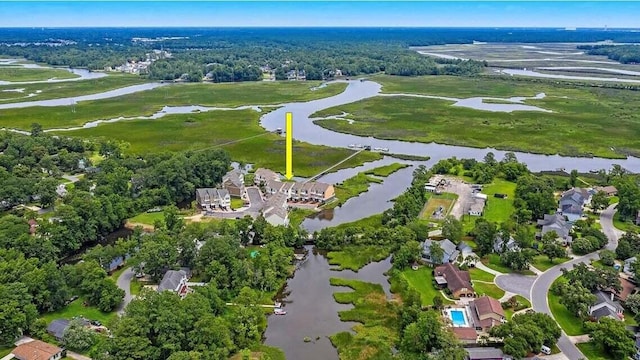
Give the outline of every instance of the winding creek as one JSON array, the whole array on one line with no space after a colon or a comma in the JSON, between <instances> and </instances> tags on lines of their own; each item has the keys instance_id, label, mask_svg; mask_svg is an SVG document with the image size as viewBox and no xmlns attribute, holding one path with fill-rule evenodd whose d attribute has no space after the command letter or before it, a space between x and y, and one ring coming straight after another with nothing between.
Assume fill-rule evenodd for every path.
<instances>
[{"instance_id":1,"label":"winding creek","mask_svg":"<svg viewBox=\"0 0 640 360\"><path fill-rule=\"evenodd\" d=\"M377 139L333 132L314 124L311 115L318 111L380 95L381 85L372 81L349 81L344 93L327 98L312 101L282 104L275 110L264 114L260 120L261 126L270 131L284 127L285 112L292 112L294 121L293 137L297 140L319 145L347 148L349 144L366 144L374 147L389 148L391 153L431 157L429 161L405 161L386 156L382 159L351 169L344 169L323 176L321 180L334 183L343 181L360 171L396 162L408 163L412 166L400 170L386 178L382 184L373 184L369 191L349 200L341 207L321 213L303 222L304 228L314 231L379 213L392 206L391 200L396 197L409 186L413 169L418 165L430 166L441 159L452 157L482 159L490 150L500 159L507 152L489 148L484 149L428 143L420 143ZM390 259L368 265L358 272L331 270L325 257L308 247L309 255L298 267L293 278L289 280L283 294L283 302L288 315L282 316L269 316L265 339L266 343L283 349L288 359L337 360L339 356L327 337L341 331L349 331L354 324L339 321L338 312L351 306L337 304L333 299L332 293L343 289L330 286L328 278L333 277L351 278L381 284L389 296L389 287L384 272L390 268ZM553 170L560 168L575 169L581 172L609 168L616 163L633 172L640 172L640 159L633 157L624 159L582 158L514 152L520 162L525 162L532 171ZM74 101L105 99L151 89L165 85L157 83L149 83L96 94L60 99L4 104L0 104L0 109L17 108L32 106L65 106ZM522 108L524 98L518 97L505 100L510 103L492 104L483 102L484 97L467 99L442 98L458 105L488 111L546 111L540 108ZM136 118L152 121L168 114L184 114L198 111L235 110L240 108L216 108L191 106L167 107L152 116ZM90 122L81 127L97 126L101 122L127 121L135 118L118 118ZM241 108L259 111L260 106L248 105ZM406 94L392 94L388 101L393 101L393 96L406 96ZM304 337L309 337L312 342L304 342ZM66 129L51 129L48 131L61 131Z\"/></svg>"}]
</instances>

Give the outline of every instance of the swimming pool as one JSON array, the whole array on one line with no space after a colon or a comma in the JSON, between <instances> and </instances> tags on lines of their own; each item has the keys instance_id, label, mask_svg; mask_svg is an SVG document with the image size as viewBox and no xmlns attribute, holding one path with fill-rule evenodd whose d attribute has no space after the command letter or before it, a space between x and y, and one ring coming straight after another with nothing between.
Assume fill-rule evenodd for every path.
<instances>
[{"instance_id":1,"label":"swimming pool","mask_svg":"<svg viewBox=\"0 0 640 360\"><path fill-rule=\"evenodd\" d=\"M453 326L458 327L468 327L469 325L464 309L448 309L447 311L448 315L452 322Z\"/></svg>"}]
</instances>

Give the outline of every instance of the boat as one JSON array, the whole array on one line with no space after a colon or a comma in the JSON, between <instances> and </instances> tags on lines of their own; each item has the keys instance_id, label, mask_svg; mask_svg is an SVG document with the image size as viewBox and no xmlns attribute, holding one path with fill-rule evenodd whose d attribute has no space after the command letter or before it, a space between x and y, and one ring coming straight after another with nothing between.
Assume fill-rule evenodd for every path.
<instances>
[{"instance_id":1,"label":"boat","mask_svg":"<svg viewBox=\"0 0 640 360\"><path fill-rule=\"evenodd\" d=\"M286 311L284 311L284 310L280 308L276 308L275 310L274 308L274 314L277 315L286 315Z\"/></svg>"},{"instance_id":2,"label":"boat","mask_svg":"<svg viewBox=\"0 0 640 360\"><path fill-rule=\"evenodd\" d=\"M349 148L354 148L358 145L352 144L348 145Z\"/></svg>"},{"instance_id":3,"label":"boat","mask_svg":"<svg viewBox=\"0 0 640 360\"><path fill-rule=\"evenodd\" d=\"M274 304L275 308L281 308L282 305L281 302L275 302Z\"/></svg>"},{"instance_id":4,"label":"boat","mask_svg":"<svg viewBox=\"0 0 640 360\"><path fill-rule=\"evenodd\" d=\"M389 149L387 148L383 148L379 151L384 152L389 152Z\"/></svg>"}]
</instances>

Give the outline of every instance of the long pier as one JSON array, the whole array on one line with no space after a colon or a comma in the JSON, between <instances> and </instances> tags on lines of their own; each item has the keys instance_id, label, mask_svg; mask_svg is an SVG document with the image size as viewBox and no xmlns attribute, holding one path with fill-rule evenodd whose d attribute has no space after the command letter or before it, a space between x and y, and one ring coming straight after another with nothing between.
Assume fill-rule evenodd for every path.
<instances>
[{"instance_id":1,"label":"long pier","mask_svg":"<svg viewBox=\"0 0 640 360\"><path fill-rule=\"evenodd\" d=\"M336 167L344 163L364 151L368 151L366 147L357 151L341 161L326 169L312 177L308 179L303 183L306 183L312 181L329 172Z\"/></svg>"}]
</instances>

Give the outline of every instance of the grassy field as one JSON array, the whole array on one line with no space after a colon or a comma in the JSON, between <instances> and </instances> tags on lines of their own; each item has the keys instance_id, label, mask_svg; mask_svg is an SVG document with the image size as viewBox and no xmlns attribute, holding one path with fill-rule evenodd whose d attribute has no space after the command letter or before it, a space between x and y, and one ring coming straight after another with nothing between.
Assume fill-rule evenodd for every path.
<instances>
[{"instance_id":1,"label":"grassy field","mask_svg":"<svg viewBox=\"0 0 640 360\"><path fill-rule=\"evenodd\" d=\"M43 314L41 317L48 323L56 319L71 319L74 317L82 316L87 319L100 321L104 324L108 324L113 319L117 316L117 312L105 313L92 306L84 306L82 298L79 298L60 310L55 312Z\"/></svg>"},{"instance_id":2,"label":"grassy field","mask_svg":"<svg viewBox=\"0 0 640 360\"><path fill-rule=\"evenodd\" d=\"M246 82L244 83L220 84L199 83L193 84L176 84L124 96L101 100L80 102L75 107L75 112L71 112L70 106L47 107L33 107L21 109L9 109L0 111L0 127L18 128L28 130L33 122L39 122L44 129L53 128L61 128L77 126L93 120L123 117L149 116L159 111L166 105L180 106L187 105L194 105L228 107L236 107L244 105L274 105L294 101L304 101L327 97L340 93L344 90L346 84L332 84L326 87L312 92L311 87L319 84L319 82Z\"/></svg>"},{"instance_id":3,"label":"grassy field","mask_svg":"<svg viewBox=\"0 0 640 360\"><path fill-rule=\"evenodd\" d=\"M3 357L8 355L14 348L15 347L0 347L0 358L4 358Z\"/></svg>"},{"instance_id":4,"label":"grassy field","mask_svg":"<svg viewBox=\"0 0 640 360\"><path fill-rule=\"evenodd\" d=\"M613 224L614 222L614 227L625 232L632 231L637 233L640 232L640 226L635 225L632 220L623 221L620 217L618 212L617 211L614 215Z\"/></svg>"},{"instance_id":5,"label":"grassy field","mask_svg":"<svg viewBox=\"0 0 640 360\"><path fill-rule=\"evenodd\" d=\"M364 172L367 175L372 175L382 177L386 177L401 169L411 166L407 164L395 163L387 165L375 168Z\"/></svg>"},{"instance_id":6,"label":"grassy field","mask_svg":"<svg viewBox=\"0 0 640 360\"><path fill-rule=\"evenodd\" d=\"M31 81L41 81L53 78L60 79L70 79L80 77L64 69L44 69L7 66L0 66L0 81L22 82Z\"/></svg>"},{"instance_id":7,"label":"grassy field","mask_svg":"<svg viewBox=\"0 0 640 360\"><path fill-rule=\"evenodd\" d=\"M496 276L480 269L473 267L474 268L469 268L469 272L472 280L477 280L489 282L493 282Z\"/></svg>"},{"instance_id":8,"label":"grassy field","mask_svg":"<svg viewBox=\"0 0 640 360\"><path fill-rule=\"evenodd\" d=\"M440 291L433 286L433 269L428 267L420 267L418 270L406 269L402 271L402 276L406 279L410 286L420 293L423 306L433 305L433 299L436 295L441 296ZM449 302L445 299L443 299L445 303Z\"/></svg>"},{"instance_id":9,"label":"grassy field","mask_svg":"<svg viewBox=\"0 0 640 360\"><path fill-rule=\"evenodd\" d=\"M452 193L443 193L438 195L434 194L430 196L421 213L420 218L425 219L431 219L434 212L441 206L444 208L442 219L448 214L450 209L458 196Z\"/></svg>"},{"instance_id":10,"label":"grassy field","mask_svg":"<svg viewBox=\"0 0 640 360\"><path fill-rule=\"evenodd\" d=\"M139 214L132 218L128 219L129 222L143 224L154 225L156 221L161 221L159 222L164 223L164 213L162 212L156 212L150 213L144 212Z\"/></svg>"},{"instance_id":11,"label":"grassy field","mask_svg":"<svg viewBox=\"0 0 640 360\"><path fill-rule=\"evenodd\" d=\"M362 193L366 192L369 188L370 184L375 183L382 183L383 180L373 176L365 175L365 173L359 173L354 176L345 180L344 183L336 184L335 189L336 200L329 203L323 207L328 209L340 206L350 199L357 196Z\"/></svg>"},{"instance_id":12,"label":"grassy field","mask_svg":"<svg viewBox=\"0 0 640 360\"><path fill-rule=\"evenodd\" d=\"M526 100L527 104L553 111L549 113L526 111L507 113L492 112L452 106L452 101L436 99L401 97L388 98L378 97L327 109L312 116L317 117L347 113L349 118L356 121L352 124L340 119L317 120L317 124L335 131L386 139L398 139L407 141L432 142L485 148L489 146L505 150L519 150L543 154L586 155L621 158L623 153L640 154L640 139L634 135L640 132L640 107L633 99L636 95L633 91L596 88L584 88L494 79L489 77L475 78L438 76L399 79L395 77L382 76L375 79L384 85L383 91L389 93L417 93L449 97L492 96L532 96L543 92L547 95L544 99Z\"/></svg>"},{"instance_id":13,"label":"grassy field","mask_svg":"<svg viewBox=\"0 0 640 360\"><path fill-rule=\"evenodd\" d=\"M559 296L550 291L548 294L548 301L549 307L555 319L559 325L567 334L571 336L584 334L583 322L579 319L564 306L560 302ZM553 283L560 281L566 281L564 278L560 277Z\"/></svg>"},{"instance_id":14,"label":"grassy field","mask_svg":"<svg viewBox=\"0 0 640 360\"><path fill-rule=\"evenodd\" d=\"M382 214L376 214L356 221L342 224L335 227L338 228L343 229L355 227L368 228L377 228L382 227Z\"/></svg>"},{"instance_id":15,"label":"grassy field","mask_svg":"<svg viewBox=\"0 0 640 360\"><path fill-rule=\"evenodd\" d=\"M486 256L481 260L483 264L492 269L498 271L502 273L508 273L512 272L512 270L506 266L501 263L500 256L497 254L492 253Z\"/></svg>"},{"instance_id":16,"label":"grassy field","mask_svg":"<svg viewBox=\"0 0 640 360\"><path fill-rule=\"evenodd\" d=\"M357 271L369 263L380 261L386 258L390 255L389 250L378 246L351 246L339 251L331 251L326 254L330 265L336 265L338 270L350 269L349 270Z\"/></svg>"},{"instance_id":17,"label":"grassy field","mask_svg":"<svg viewBox=\"0 0 640 360\"><path fill-rule=\"evenodd\" d=\"M515 196L515 190L516 184L499 178L495 178L492 183L484 186L482 192L483 193L488 195L488 200L485 207L484 212L482 217L492 222L501 223L509 220L515 210L513 204ZM463 229L466 233L470 231L475 227L475 220L479 217L467 215L462 217ZM508 198L499 198L493 197L495 193L506 194Z\"/></svg>"},{"instance_id":18,"label":"grassy field","mask_svg":"<svg viewBox=\"0 0 640 360\"><path fill-rule=\"evenodd\" d=\"M475 292L479 295L486 295L492 297L496 299L500 299L505 293L505 291L501 289L496 285L491 283L487 283L476 281L472 281Z\"/></svg>"},{"instance_id":19,"label":"grassy field","mask_svg":"<svg viewBox=\"0 0 640 360\"><path fill-rule=\"evenodd\" d=\"M530 308L531 304L529 300L520 295L516 295L516 298L519 304L522 304L523 308L523 309ZM510 307L505 309L504 310L506 319L509 320L511 319L516 310L514 308Z\"/></svg>"},{"instance_id":20,"label":"grassy field","mask_svg":"<svg viewBox=\"0 0 640 360\"><path fill-rule=\"evenodd\" d=\"M350 287L353 291L333 293L336 302L343 304L352 304L355 308L339 312L339 316L342 321L352 321L360 323L354 327L355 333L343 332L330 336L331 341L338 351L340 360L378 359L391 359L393 350L398 340L398 312L396 304L388 301L381 285L368 283L356 280L350 280L335 278L331 278L330 283L334 286L343 286Z\"/></svg>"},{"instance_id":21,"label":"grassy field","mask_svg":"<svg viewBox=\"0 0 640 360\"><path fill-rule=\"evenodd\" d=\"M45 100L57 98L73 97L83 95L98 93L124 87L143 83L148 81L138 76L121 74L115 74L103 78L79 81L52 83L28 84L18 85L0 85L0 103L7 103L27 101ZM22 88L22 92L6 91L4 90L13 90ZM36 96L25 98L29 93L36 94Z\"/></svg>"},{"instance_id":22,"label":"grassy field","mask_svg":"<svg viewBox=\"0 0 640 360\"><path fill-rule=\"evenodd\" d=\"M278 172L285 172L285 143L284 138L275 134L266 132L259 125L259 113L251 110L239 110L235 111L216 111L185 115L171 115L155 120L135 120L109 124L103 124L94 128L65 132L61 133L73 136L120 140L129 143L128 152L141 154L156 152L160 150L169 151L193 150L216 147L220 147L228 151L234 160L253 164L257 167L266 167ZM342 160L354 152L352 150L313 145L294 141L293 148L293 167L294 175L306 177L314 175ZM379 159L383 156L374 152L363 152L335 169L354 167L362 163ZM236 140L257 136L237 143L221 145Z\"/></svg>"},{"instance_id":23,"label":"grassy field","mask_svg":"<svg viewBox=\"0 0 640 360\"><path fill-rule=\"evenodd\" d=\"M315 213L315 211L307 209L295 208L289 212L289 224L295 228L299 226L303 222L305 218Z\"/></svg>"},{"instance_id":24,"label":"grassy field","mask_svg":"<svg viewBox=\"0 0 640 360\"><path fill-rule=\"evenodd\" d=\"M244 202L242 199L238 198L231 198L231 203L230 205L231 209L236 209L240 208L244 206Z\"/></svg>"},{"instance_id":25,"label":"grassy field","mask_svg":"<svg viewBox=\"0 0 640 360\"><path fill-rule=\"evenodd\" d=\"M262 344L251 349L249 360L262 360L266 354L268 359L273 360L285 360L286 358L284 353L281 349L274 347L269 346ZM229 360L244 360L241 353L238 353L230 358Z\"/></svg>"},{"instance_id":26,"label":"grassy field","mask_svg":"<svg viewBox=\"0 0 640 360\"><path fill-rule=\"evenodd\" d=\"M580 343L576 345L588 360L609 360L614 359L610 355L605 352L599 345L591 342L585 343Z\"/></svg>"},{"instance_id":27,"label":"grassy field","mask_svg":"<svg viewBox=\"0 0 640 360\"><path fill-rule=\"evenodd\" d=\"M569 258L561 258L555 259L551 263L546 255L536 255L532 261L532 265L539 270L544 272L545 271L554 266L560 264L569 260Z\"/></svg>"}]
</instances>

